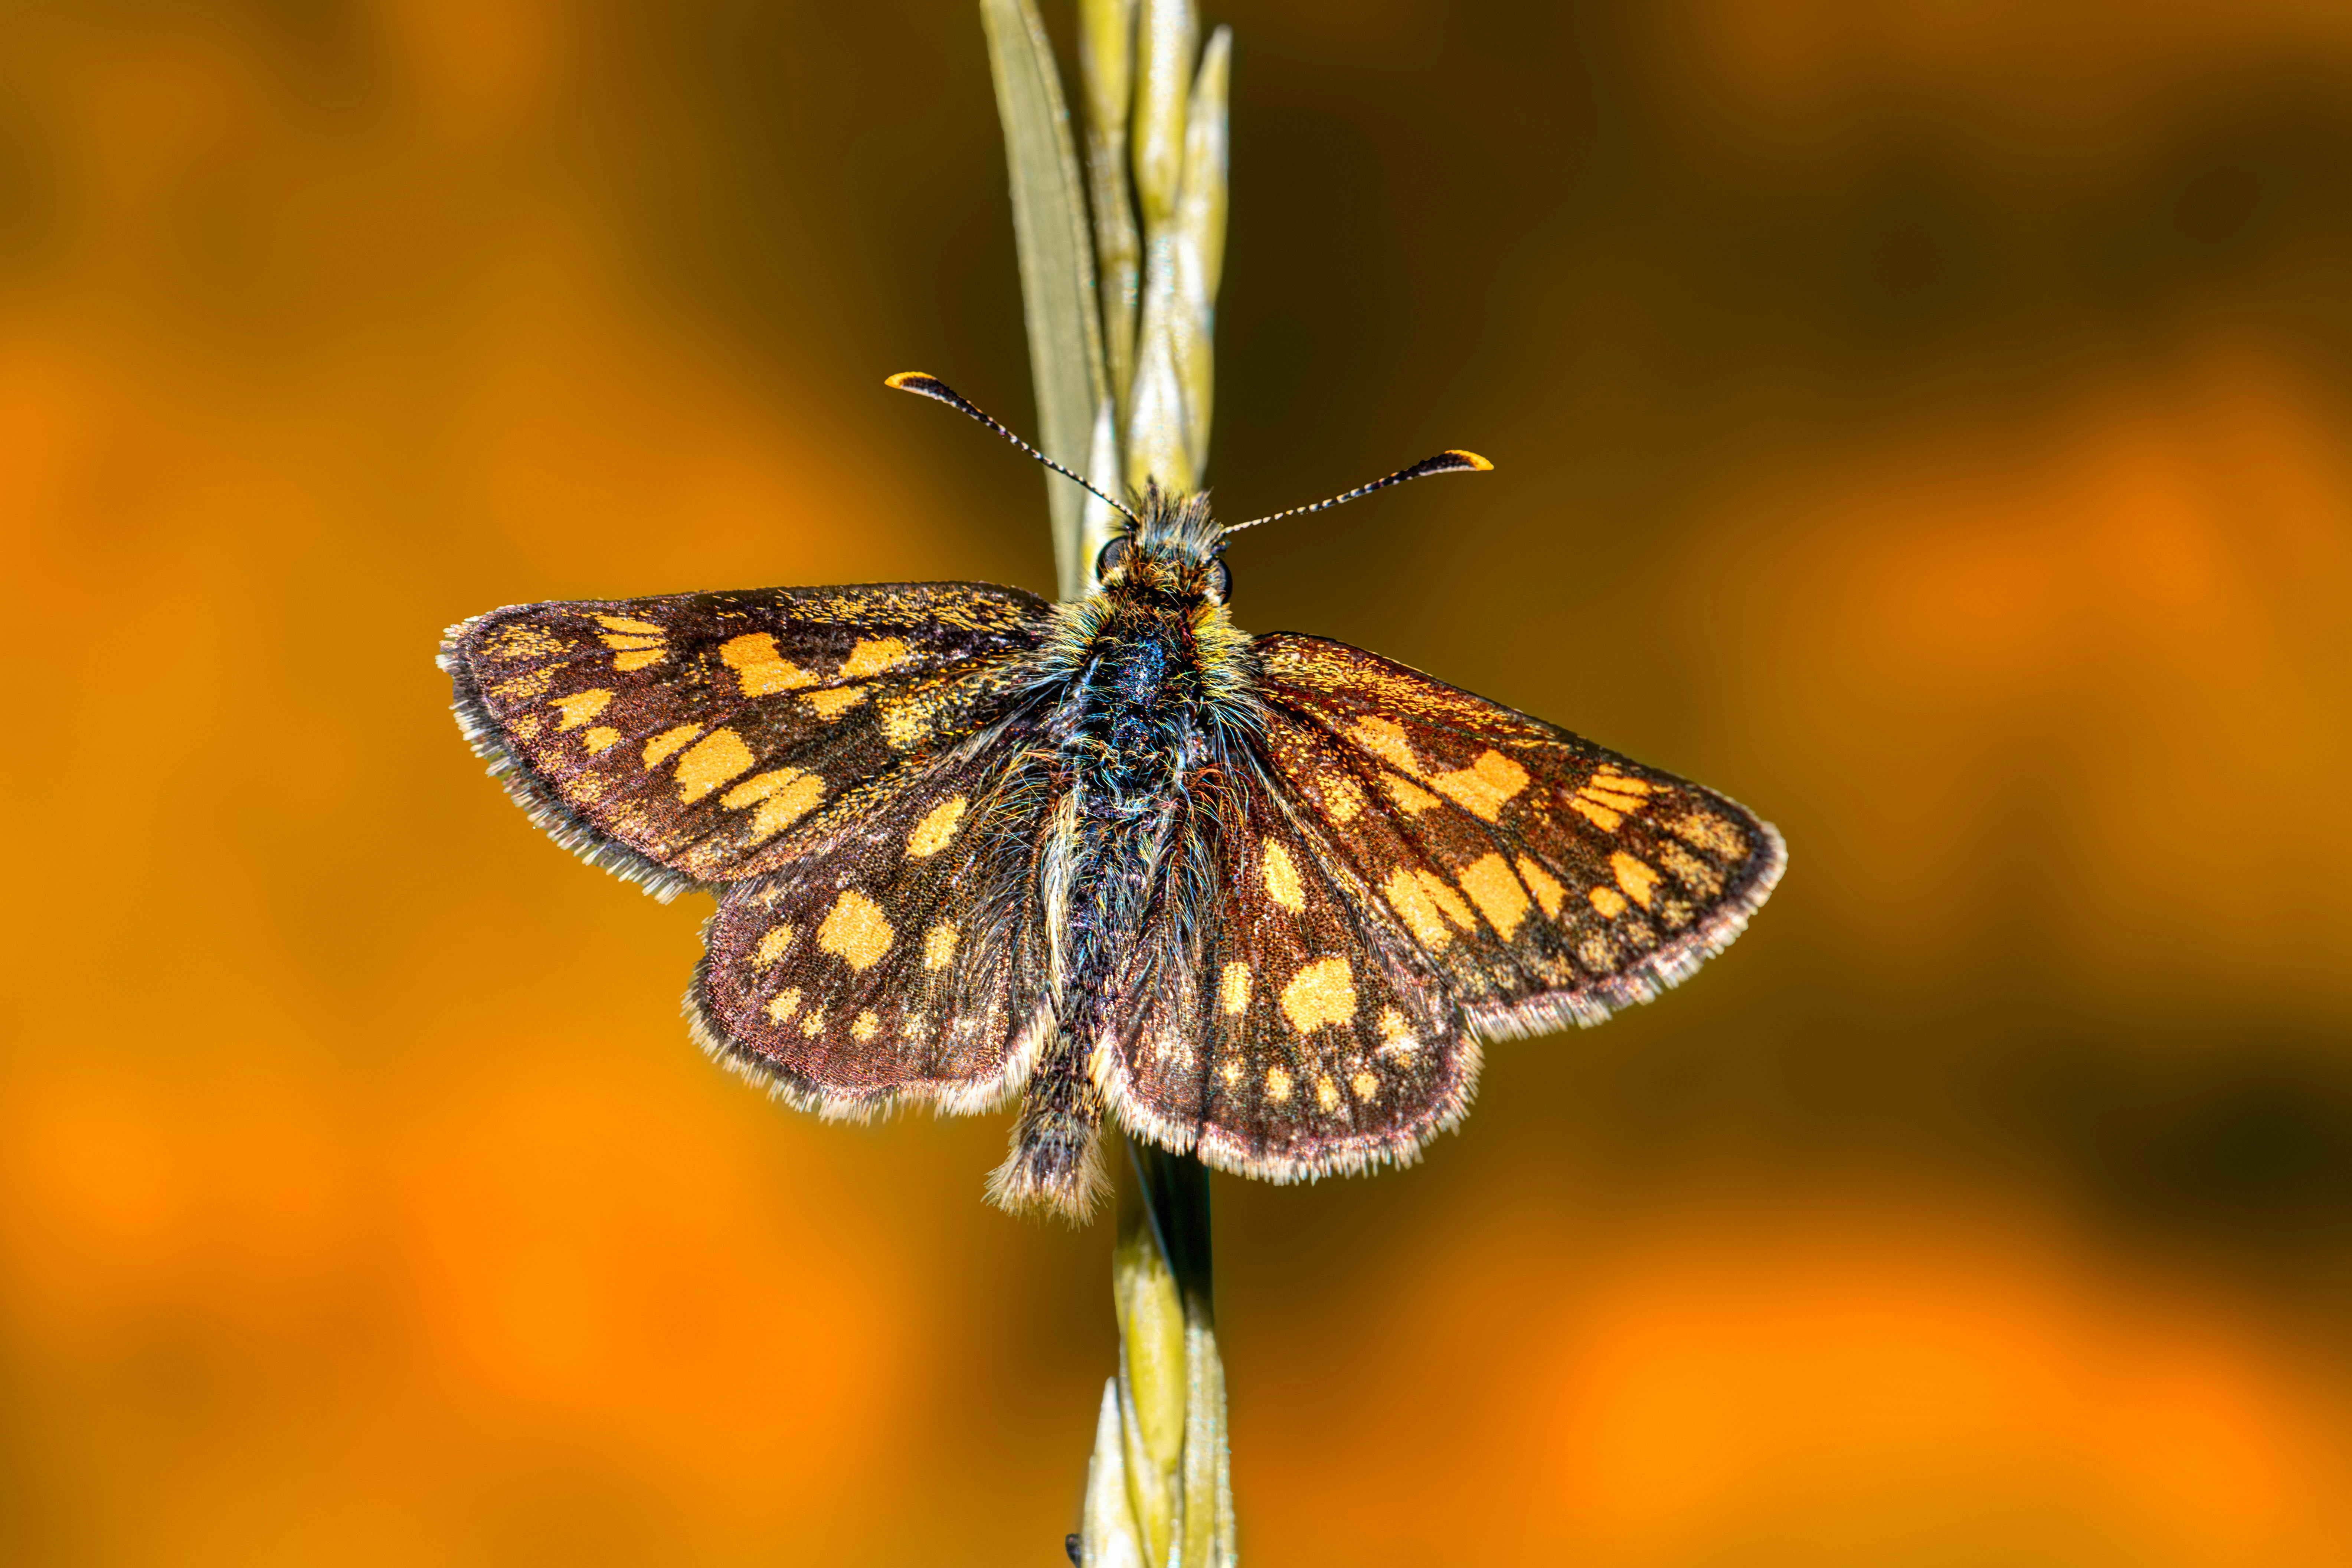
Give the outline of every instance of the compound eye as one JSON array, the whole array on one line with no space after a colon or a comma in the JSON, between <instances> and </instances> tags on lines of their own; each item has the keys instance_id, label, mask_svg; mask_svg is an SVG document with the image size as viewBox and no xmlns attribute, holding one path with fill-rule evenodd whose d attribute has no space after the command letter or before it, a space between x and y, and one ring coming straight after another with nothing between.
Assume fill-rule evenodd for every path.
<instances>
[{"instance_id":1,"label":"compound eye","mask_svg":"<svg viewBox=\"0 0 2352 1568\"><path fill-rule=\"evenodd\" d=\"M1128 538L1123 536L1111 539L1102 549L1095 564L1095 574L1098 582L1106 580L1112 572L1123 563L1129 543Z\"/></svg>"},{"instance_id":2,"label":"compound eye","mask_svg":"<svg viewBox=\"0 0 2352 1568\"><path fill-rule=\"evenodd\" d=\"M1208 583L1211 596L1220 604L1229 601L1232 583L1230 569L1221 558L1211 563Z\"/></svg>"}]
</instances>

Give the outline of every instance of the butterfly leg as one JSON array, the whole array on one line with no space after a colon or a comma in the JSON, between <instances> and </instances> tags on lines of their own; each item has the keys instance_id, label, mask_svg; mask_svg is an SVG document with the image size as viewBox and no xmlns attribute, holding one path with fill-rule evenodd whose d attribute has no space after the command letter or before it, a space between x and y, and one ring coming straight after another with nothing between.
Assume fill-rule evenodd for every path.
<instances>
[{"instance_id":1,"label":"butterfly leg","mask_svg":"<svg viewBox=\"0 0 2352 1568\"><path fill-rule=\"evenodd\" d=\"M1033 1071L1012 1139L1012 1152L989 1179L988 1198L1009 1212L1055 1213L1076 1224L1085 1224L1110 1188L1100 1152L1102 1105L1068 1032L1057 1029Z\"/></svg>"}]
</instances>

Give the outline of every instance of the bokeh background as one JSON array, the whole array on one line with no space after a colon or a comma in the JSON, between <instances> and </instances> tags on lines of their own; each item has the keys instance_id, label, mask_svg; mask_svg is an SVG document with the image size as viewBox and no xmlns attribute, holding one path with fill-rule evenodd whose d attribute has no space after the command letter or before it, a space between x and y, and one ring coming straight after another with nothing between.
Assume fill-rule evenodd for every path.
<instances>
[{"instance_id":1,"label":"bokeh background","mask_svg":"<svg viewBox=\"0 0 2352 1568\"><path fill-rule=\"evenodd\" d=\"M2352 11L2333 0L1685 0L1468 5L1235 1L1234 210L1213 481L1244 515L1318 497L1445 445L1475 447L1499 468L1256 533L1234 551L1241 621L1373 647L1738 795L1782 826L1793 868L1748 937L1682 992L1599 1031L1495 1048L1477 1114L1413 1172L1285 1191L1217 1181L1220 1288L1244 1554L1261 1564L1570 1563L1600 1568L1975 1563L2276 1568L2352 1562ZM1039 476L973 428L879 385L917 366L1030 422L1004 178L978 21L970 5L772 0L20 0L0 11L0 542L12 633L0 1148L0 1559L29 1564L1054 1564L1073 1520L1111 1337L1107 1232L1035 1228L981 1205L1007 1119L831 1129L772 1107L697 1056L676 1016L703 901L656 906L534 834L459 745L430 656L442 626L505 602L788 583L961 577L1051 586Z\"/></svg>"}]
</instances>

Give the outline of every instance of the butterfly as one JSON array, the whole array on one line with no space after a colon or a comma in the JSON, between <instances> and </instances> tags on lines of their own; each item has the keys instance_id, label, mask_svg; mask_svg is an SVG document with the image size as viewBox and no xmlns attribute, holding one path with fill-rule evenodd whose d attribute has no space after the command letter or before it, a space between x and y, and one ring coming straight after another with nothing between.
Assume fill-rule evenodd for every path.
<instances>
[{"instance_id":1,"label":"butterfly","mask_svg":"<svg viewBox=\"0 0 2352 1568\"><path fill-rule=\"evenodd\" d=\"M692 1036L714 1057L800 1109L856 1120L914 1103L965 1113L1023 1100L992 1200L1083 1221L1108 1189L1099 1148L1106 1112L1131 1133L1221 1169L1284 1183L1408 1162L1468 1110L1486 1040L1592 1024L1682 981L1739 934L1786 865L1779 833L1737 802L1371 653L1313 636L1244 633L1228 615L1227 536L1203 496L1148 490L1121 518L1083 599L1057 604L1011 587L957 583L791 588L514 605L452 626L440 650L463 733L531 818L570 849L666 899L693 888L717 896L685 1006ZM953 405L1091 490L935 378L908 373L888 384ZM1426 475L1491 467L1455 450L1284 518Z\"/></svg>"}]
</instances>

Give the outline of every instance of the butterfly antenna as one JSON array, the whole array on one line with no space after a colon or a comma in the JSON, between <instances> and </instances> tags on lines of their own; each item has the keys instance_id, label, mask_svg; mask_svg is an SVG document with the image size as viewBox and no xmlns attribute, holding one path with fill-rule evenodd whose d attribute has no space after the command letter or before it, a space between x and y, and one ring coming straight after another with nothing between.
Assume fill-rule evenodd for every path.
<instances>
[{"instance_id":1,"label":"butterfly antenna","mask_svg":"<svg viewBox=\"0 0 2352 1568\"><path fill-rule=\"evenodd\" d=\"M1318 503L1290 509L1224 528L1224 534L1288 517L1323 510L1410 480L1444 473L1490 471L1495 465L1479 455L1463 450L1450 449L1386 477Z\"/></svg>"},{"instance_id":2,"label":"butterfly antenna","mask_svg":"<svg viewBox=\"0 0 2352 1568\"><path fill-rule=\"evenodd\" d=\"M1140 523L1134 510L1097 488L1092 482L1045 454L939 379L923 373L900 373L886 379L887 387L905 391L942 402L984 425L1042 464L1073 480L1126 517L1132 523Z\"/></svg>"}]
</instances>

